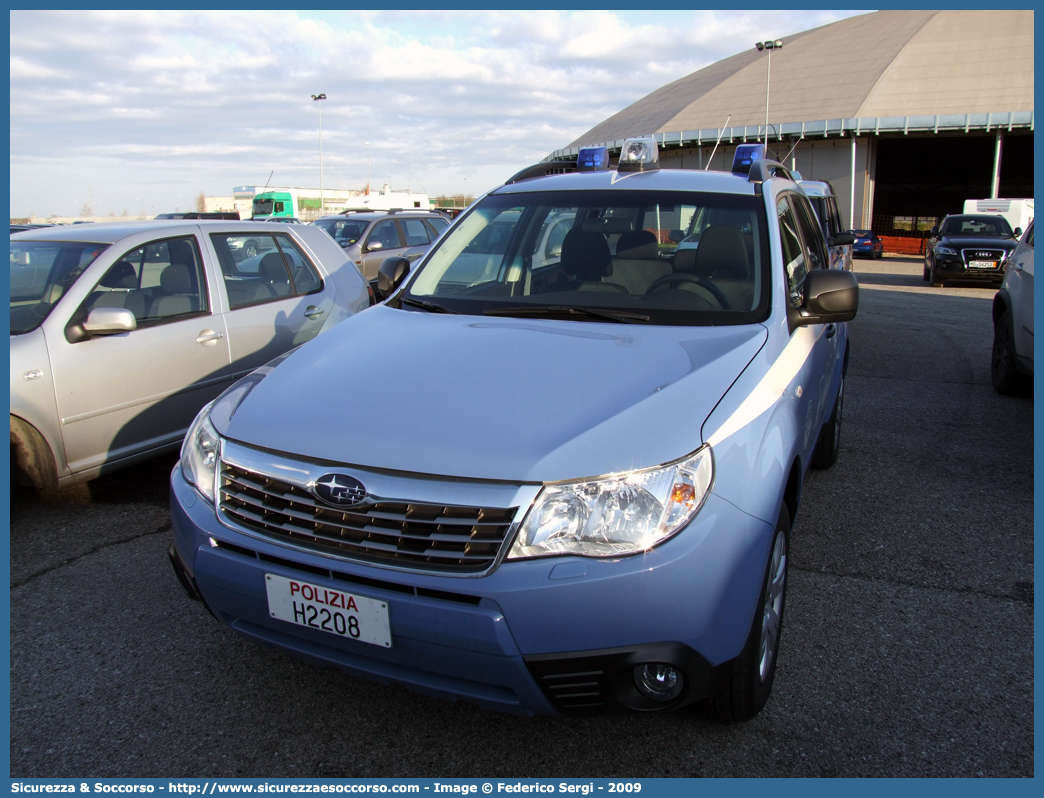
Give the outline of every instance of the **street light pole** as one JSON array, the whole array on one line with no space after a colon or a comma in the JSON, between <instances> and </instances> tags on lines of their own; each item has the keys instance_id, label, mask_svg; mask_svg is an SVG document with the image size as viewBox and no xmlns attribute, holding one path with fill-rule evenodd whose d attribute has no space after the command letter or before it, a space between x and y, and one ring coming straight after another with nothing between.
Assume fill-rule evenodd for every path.
<instances>
[{"instance_id":1,"label":"street light pole","mask_svg":"<svg viewBox=\"0 0 1044 798\"><path fill-rule=\"evenodd\" d=\"M364 142L367 149L367 173L366 192L367 197L370 192L370 142Z\"/></svg>"},{"instance_id":2,"label":"street light pole","mask_svg":"<svg viewBox=\"0 0 1044 798\"><path fill-rule=\"evenodd\" d=\"M321 199L320 216L325 215L325 204L323 178L322 143L321 112L321 102L319 106L319 146L320 168L320 181ZM313 102L325 101L327 98L324 92L318 95L311 95Z\"/></svg>"},{"instance_id":3,"label":"street light pole","mask_svg":"<svg viewBox=\"0 0 1044 798\"><path fill-rule=\"evenodd\" d=\"M756 42L755 46L758 51L767 50L768 52L767 66L766 89L765 124L765 143L767 147L769 120L769 108L770 86L771 64L771 56L773 49L783 48L783 39L769 40L762 42Z\"/></svg>"}]
</instances>

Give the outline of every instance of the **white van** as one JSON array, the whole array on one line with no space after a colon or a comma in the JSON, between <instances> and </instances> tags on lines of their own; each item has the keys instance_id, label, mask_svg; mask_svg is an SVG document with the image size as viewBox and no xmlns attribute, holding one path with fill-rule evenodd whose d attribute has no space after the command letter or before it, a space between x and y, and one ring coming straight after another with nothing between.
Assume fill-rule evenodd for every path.
<instances>
[{"instance_id":1,"label":"white van","mask_svg":"<svg viewBox=\"0 0 1044 798\"><path fill-rule=\"evenodd\" d=\"M1026 230L1034 217L1034 198L1024 198L1022 199L986 199L974 200L970 199L965 201L963 213L967 214L980 213L989 213L1001 215L1008 221L1013 230L1018 228L1020 232Z\"/></svg>"}]
</instances>

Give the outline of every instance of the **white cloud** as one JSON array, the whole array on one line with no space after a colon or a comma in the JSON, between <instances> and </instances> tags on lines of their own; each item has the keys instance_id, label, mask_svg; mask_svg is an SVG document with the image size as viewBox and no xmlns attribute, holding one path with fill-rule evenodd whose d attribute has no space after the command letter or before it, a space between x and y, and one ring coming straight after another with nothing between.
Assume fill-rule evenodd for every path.
<instances>
[{"instance_id":1,"label":"white cloud","mask_svg":"<svg viewBox=\"0 0 1044 798\"><path fill-rule=\"evenodd\" d=\"M853 12L654 12L644 15L602 11L431 11L389 12L191 11L14 11L10 13L11 213L75 213L91 190L98 206L152 205L168 211L185 195L228 194L233 185L263 183L272 169L277 183L302 186L318 184L318 108L309 95L322 91L330 97L322 106L324 184L339 188L360 187L366 179L365 141L370 141L372 183L440 192L483 191L662 85L743 49L767 30L783 35L824 24Z\"/></svg>"}]
</instances>

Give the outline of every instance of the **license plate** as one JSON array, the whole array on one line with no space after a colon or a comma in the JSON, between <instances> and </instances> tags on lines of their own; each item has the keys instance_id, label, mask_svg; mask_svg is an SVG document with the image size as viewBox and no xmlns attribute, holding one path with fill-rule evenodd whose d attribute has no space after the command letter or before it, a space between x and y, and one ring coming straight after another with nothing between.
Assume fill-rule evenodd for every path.
<instances>
[{"instance_id":1,"label":"license plate","mask_svg":"<svg viewBox=\"0 0 1044 798\"><path fill-rule=\"evenodd\" d=\"M969 268L984 269L992 269L997 267L997 261L989 261L973 260L968 263Z\"/></svg>"},{"instance_id":2,"label":"license plate","mask_svg":"<svg viewBox=\"0 0 1044 798\"><path fill-rule=\"evenodd\" d=\"M266 587L270 616L274 618L348 639L385 647L392 647L387 602L272 574L266 574Z\"/></svg>"}]
</instances>

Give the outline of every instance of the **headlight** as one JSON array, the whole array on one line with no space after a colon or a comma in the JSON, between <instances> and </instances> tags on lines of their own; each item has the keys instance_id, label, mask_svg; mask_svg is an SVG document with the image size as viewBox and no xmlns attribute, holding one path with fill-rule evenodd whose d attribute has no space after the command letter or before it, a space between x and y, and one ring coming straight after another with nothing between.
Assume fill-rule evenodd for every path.
<instances>
[{"instance_id":1,"label":"headlight","mask_svg":"<svg viewBox=\"0 0 1044 798\"><path fill-rule=\"evenodd\" d=\"M209 415L213 401L202 409L189 429L181 448L181 464L183 477L195 487L213 504L215 499L215 476L219 450L219 436L209 420Z\"/></svg>"},{"instance_id":2,"label":"headlight","mask_svg":"<svg viewBox=\"0 0 1044 798\"><path fill-rule=\"evenodd\" d=\"M578 482L545 486L527 515L507 559L571 554L593 557L616 557L645 551L659 544L683 528L699 510L711 486L713 475L713 460L709 444L679 462L664 466Z\"/></svg>"},{"instance_id":3,"label":"headlight","mask_svg":"<svg viewBox=\"0 0 1044 798\"><path fill-rule=\"evenodd\" d=\"M957 256L958 253L953 249L949 247L941 246L937 246L935 251L937 255L942 255Z\"/></svg>"}]
</instances>

